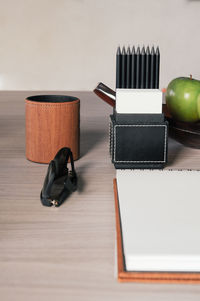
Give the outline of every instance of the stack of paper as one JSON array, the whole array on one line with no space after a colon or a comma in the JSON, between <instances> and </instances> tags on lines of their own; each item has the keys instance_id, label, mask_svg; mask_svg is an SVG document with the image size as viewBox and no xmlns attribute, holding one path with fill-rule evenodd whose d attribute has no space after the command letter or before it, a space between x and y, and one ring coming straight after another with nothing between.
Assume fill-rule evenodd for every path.
<instances>
[{"instance_id":1,"label":"stack of paper","mask_svg":"<svg viewBox=\"0 0 200 301\"><path fill-rule=\"evenodd\" d=\"M122 236L126 270L129 271L150 271L187 272L200 272L200 201L199 197L200 191L200 172L196 171L140 170L117 170L117 186L121 223Z\"/></svg>"}]
</instances>

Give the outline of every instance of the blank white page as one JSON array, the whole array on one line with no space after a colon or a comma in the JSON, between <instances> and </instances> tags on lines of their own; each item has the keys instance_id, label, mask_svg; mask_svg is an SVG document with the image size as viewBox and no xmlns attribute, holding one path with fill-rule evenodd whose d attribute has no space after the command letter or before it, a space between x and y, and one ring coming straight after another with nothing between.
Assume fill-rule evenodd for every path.
<instances>
[{"instance_id":1,"label":"blank white page","mask_svg":"<svg viewBox=\"0 0 200 301\"><path fill-rule=\"evenodd\" d=\"M126 267L127 271L183 271L200 272L200 175L200 171L185 171L151 170L117 170L117 182L122 231L123 243Z\"/></svg>"}]
</instances>

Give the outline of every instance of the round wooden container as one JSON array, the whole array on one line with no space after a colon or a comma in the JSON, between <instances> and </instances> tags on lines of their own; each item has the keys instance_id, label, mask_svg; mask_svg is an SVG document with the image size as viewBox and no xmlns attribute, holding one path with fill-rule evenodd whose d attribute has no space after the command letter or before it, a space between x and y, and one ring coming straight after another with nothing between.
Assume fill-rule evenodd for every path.
<instances>
[{"instance_id":1,"label":"round wooden container","mask_svg":"<svg viewBox=\"0 0 200 301\"><path fill-rule=\"evenodd\" d=\"M65 147L70 147L73 153L74 160L78 160L79 156L80 126L80 100L76 97L61 95L37 95L26 98L26 156L28 160L40 163L48 163L53 159L60 148Z\"/></svg>"}]
</instances>

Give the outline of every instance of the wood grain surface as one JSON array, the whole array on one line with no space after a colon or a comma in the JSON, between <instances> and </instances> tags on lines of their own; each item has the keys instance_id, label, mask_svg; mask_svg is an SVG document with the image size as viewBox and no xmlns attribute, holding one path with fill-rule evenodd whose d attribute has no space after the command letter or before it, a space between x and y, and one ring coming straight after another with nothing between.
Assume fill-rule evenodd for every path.
<instances>
[{"instance_id":1,"label":"wood grain surface","mask_svg":"<svg viewBox=\"0 0 200 301\"><path fill-rule=\"evenodd\" d=\"M79 300L83 301L116 300L135 300L140 301L163 300L167 301L200 300L200 285L177 285L125 283L118 283L114 276L115 256L115 219L113 185L115 170L110 161L108 147L108 132L109 116L112 112L112 108L98 98L94 93L86 92L67 92L63 94L77 96L81 101L81 157L75 164L79 179L79 188L60 208L53 208L43 207L40 203L39 196L48 165L30 162L25 157L25 108L24 99L28 96L36 94L47 93L46 91L6 92L1 91L0 96L0 240L0 300L5 301L30 301L34 300L41 301ZM167 168L200 168L200 150L187 148L176 142L169 140L169 163Z\"/></svg>"}]
</instances>

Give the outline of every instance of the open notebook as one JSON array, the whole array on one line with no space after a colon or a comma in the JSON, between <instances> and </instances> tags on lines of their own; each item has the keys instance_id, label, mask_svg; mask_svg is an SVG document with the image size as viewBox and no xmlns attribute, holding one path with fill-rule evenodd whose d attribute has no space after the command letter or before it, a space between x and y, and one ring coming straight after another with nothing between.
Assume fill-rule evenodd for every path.
<instances>
[{"instance_id":1,"label":"open notebook","mask_svg":"<svg viewBox=\"0 0 200 301\"><path fill-rule=\"evenodd\" d=\"M126 271L149 272L200 272L200 190L200 171L192 171L144 170L117 170L117 194L119 206L123 251L125 267Z\"/></svg>"}]
</instances>

